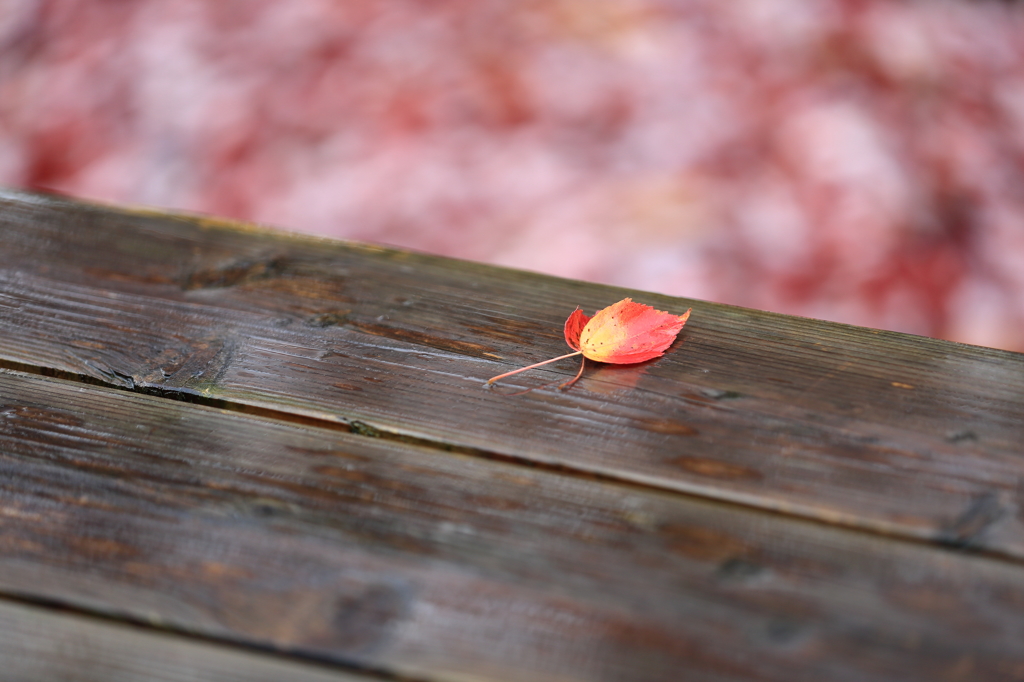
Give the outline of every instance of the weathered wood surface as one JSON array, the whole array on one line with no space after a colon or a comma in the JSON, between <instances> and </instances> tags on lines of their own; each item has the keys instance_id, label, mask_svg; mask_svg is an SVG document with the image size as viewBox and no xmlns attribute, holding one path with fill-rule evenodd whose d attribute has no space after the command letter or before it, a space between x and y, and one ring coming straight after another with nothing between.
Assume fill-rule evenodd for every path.
<instances>
[{"instance_id":1,"label":"weathered wood surface","mask_svg":"<svg viewBox=\"0 0 1024 682\"><path fill-rule=\"evenodd\" d=\"M0 592L328 663L425 680L836 680L863 681L1018 680L1024 676L1024 572L1018 564L620 483L596 481L427 448L8 371L0 371ZM0 608L0 652L29 646L29 637L11 638L2 628L24 629L26 620Z\"/></svg>"},{"instance_id":2,"label":"weathered wood surface","mask_svg":"<svg viewBox=\"0 0 1024 682\"><path fill-rule=\"evenodd\" d=\"M403 252L284 235L202 220L114 210L8 192L0 197L0 364L176 395L197 396L352 425L362 432L404 436L526 462L541 463L884 533L1024 558L1024 355L593 285ZM664 358L640 366L591 368L571 392L550 387L512 398L480 386L491 375L565 352L560 325L576 304L591 312L630 293L664 310L695 309L676 346ZM574 363L515 377L512 389L572 375Z\"/></svg>"},{"instance_id":3,"label":"weathered wood surface","mask_svg":"<svg viewBox=\"0 0 1024 682\"><path fill-rule=\"evenodd\" d=\"M256 652L207 643L195 638L176 636L106 620L0 601L0 678L7 682L138 682L142 680L165 682L380 682L382 677L349 673Z\"/></svg>"}]
</instances>

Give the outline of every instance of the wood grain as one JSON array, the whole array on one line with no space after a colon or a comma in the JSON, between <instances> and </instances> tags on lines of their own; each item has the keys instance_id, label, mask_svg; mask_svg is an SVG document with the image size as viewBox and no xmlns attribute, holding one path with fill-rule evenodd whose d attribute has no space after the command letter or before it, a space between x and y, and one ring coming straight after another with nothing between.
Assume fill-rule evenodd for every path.
<instances>
[{"instance_id":1,"label":"wood grain","mask_svg":"<svg viewBox=\"0 0 1024 682\"><path fill-rule=\"evenodd\" d=\"M399 435L725 500L844 525L1024 558L1024 355L700 302L663 297L387 249L304 238L204 219L117 210L10 191L0 196L0 363L47 373L91 378L111 385L259 407L352 425L366 433ZM569 393L547 388L511 398L505 392L572 375L572 363L516 377L508 389L484 390L483 380L505 370L565 352L560 325L576 304L591 312L629 294L668 311L695 310L675 347L663 359L637 366L593 366Z\"/></svg>"},{"instance_id":2,"label":"wood grain","mask_svg":"<svg viewBox=\"0 0 1024 682\"><path fill-rule=\"evenodd\" d=\"M155 630L20 604L0 601L0 661L3 665L0 675L5 682L73 681L78 682L197 682L381 682L382 677L343 672L262 653L214 644Z\"/></svg>"},{"instance_id":3,"label":"wood grain","mask_svg":"<svg viewBox=\"0 0 1024 682\"><path fill-rule=\"evenodd\" d=\"M816 680L1017 680L1024 675L1024 568L1015 564L622 484L592 481L425 448L63 381L0 370L0 592L329 663L430 680Z\"/></svg>"}]
</instances>

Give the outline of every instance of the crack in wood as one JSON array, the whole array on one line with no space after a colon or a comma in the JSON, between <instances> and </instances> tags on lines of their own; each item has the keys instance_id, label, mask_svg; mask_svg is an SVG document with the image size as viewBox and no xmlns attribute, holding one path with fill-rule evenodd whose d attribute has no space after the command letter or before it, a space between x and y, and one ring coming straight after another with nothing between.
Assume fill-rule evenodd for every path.
<instances>
[{"instance_id":1,"label":"crack in wood","mask_svg":"<svg viewBox=\"0 0 1024 682\"><path fill-rule=\"evenodd\" d=\"M977 545L982 535L1007 512L1000 501L997 492L989 491L975 497L963 512L949 524L941 530L937 539L940 544L958 549L970 548Z\"/></svg>"},{"instance_id":2,"label":"crack in wood","mask_svg":"<svg viewBox=\"0 0 1024 682\"><path fill-rule=\"evenodd\" d=\"M285 272L288 262L283 255L258 259L242 259L214 267L196 270L189 273L183 279L182 288L187 291L201 289L229 288L260 280L278 277Z\"/></svg>"}]
</instances>

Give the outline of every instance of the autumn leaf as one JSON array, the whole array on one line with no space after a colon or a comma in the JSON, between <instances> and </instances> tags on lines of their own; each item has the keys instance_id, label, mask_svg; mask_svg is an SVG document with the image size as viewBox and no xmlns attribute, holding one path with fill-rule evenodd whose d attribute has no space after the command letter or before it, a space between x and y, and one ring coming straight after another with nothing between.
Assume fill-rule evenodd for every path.
<instances>
[{"instance_id":1,"label":"autumn leaf","mask_svg":"<svg viewBox=\"0 0 1024 682\"><path fill-rule=\"evenodd\" d=\"M656 310L650 306L633 302L630 298L626 298L597 312L593 317L589 317L578 308L569 315L564 326L564 335L567 343L575 352L564 355L496 376L487 381L488 386L503 378L560 360L579 355L597 362L620 364L630 364L642 362L661 356L673 342L689 317L691 309L679 316ZM560 389L568 388L580 378L585 364L584 360L577 375L571 380L560 385Z\"/></svg>"}]
</instances>

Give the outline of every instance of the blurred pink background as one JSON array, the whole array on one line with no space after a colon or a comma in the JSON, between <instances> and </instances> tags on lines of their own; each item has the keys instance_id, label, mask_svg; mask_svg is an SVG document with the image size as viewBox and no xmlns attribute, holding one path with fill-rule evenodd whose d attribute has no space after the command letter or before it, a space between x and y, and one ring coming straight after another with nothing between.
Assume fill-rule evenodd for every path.
<instances>
[{"instance_id":1,"label":"blurred pink background","mask_svg":"<svg viewBox=\"0 0 1024 682\"><path fill-rule=\"evenodd\" d=\"M0 184L57 191L99 200L212 213L321 235L370 241L599 282L1024 351L1024 7L994 0L431 0L132 0L0 0Z\"/></svg>"}]
</instances>

